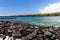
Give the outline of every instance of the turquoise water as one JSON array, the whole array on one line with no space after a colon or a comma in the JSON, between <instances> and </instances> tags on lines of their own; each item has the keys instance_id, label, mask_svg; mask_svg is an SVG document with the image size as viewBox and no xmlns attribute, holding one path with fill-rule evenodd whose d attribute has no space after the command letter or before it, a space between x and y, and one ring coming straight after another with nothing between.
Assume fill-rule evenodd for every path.
<instances>
[{"instance_id":1,"label":"turquoise water","mask_svg":"<svg viewBox=\"0 0 60 40\"><path fill-rule=\"evenodd\" d=\"M14 16L8 17L10 16L6 16L2 17L4 16L0 17L1 18L7 18L5 19L9 18L13 18L15 19L9 21L13 21L22 22L29 23L35 25L48 26L57 26L55 25L60 26L60 16L35 16L37 17L31 16Z\"/></svg>"}]
</instances>

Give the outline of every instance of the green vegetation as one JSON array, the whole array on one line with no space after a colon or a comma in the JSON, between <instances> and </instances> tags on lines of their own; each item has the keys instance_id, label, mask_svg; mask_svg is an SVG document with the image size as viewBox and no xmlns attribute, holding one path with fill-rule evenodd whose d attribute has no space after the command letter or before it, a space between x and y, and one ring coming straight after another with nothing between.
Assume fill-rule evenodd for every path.
<instances>
[{"instance_id":1,"label":"green vegetation","mask_svg":"<svg viewBox=\"0 0 60 40\"><path fill-rule=\"evenodd\" d=\"M60 12L55 12L57 13L46 13L40 14L42 13L38 14L39 13L35 14L31 14L19 15L17 16L60 16Z\"/></svg>"}]
</instances>

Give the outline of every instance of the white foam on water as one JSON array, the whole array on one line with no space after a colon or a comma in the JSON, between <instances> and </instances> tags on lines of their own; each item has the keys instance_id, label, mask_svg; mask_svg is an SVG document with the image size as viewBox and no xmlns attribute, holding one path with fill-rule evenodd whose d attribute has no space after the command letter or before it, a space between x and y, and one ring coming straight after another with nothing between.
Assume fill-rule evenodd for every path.
<instances>
[{"instance_id":1,"label":"white foam on water","mask_svg":"<svg viewBox=\"0 0 60 40\"><path fill-rule=\"evenodd\" d=\"M3 38L0 38L0 40L3 40Z\"/></svg>"},{"instance_id":2,"label":"white foam on water","mask_svg":"<svg viewBox=\"0 0 60 40\"><path fill-rule=\"evenodd\" d=\"M5 40L9 40L9 36L6 36Z\"/></svg>"},{"instance_id":3,"label":"white foam on water","mask_svg":"<svg viewBox=\"0 0 60 40\"><path fill-rule=\"evenodd\" d=\"M18 40L22 40L20 39L15 39Z\"/></svg>"}]
</instances>

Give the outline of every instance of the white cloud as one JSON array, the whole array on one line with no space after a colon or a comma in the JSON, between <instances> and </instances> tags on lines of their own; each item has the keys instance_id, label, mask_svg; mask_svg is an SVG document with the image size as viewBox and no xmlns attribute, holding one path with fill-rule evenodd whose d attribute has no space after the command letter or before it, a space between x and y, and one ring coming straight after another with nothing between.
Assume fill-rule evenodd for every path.
<instances>
[{"instance_id":1,"label":"white cloud","mask_svg":"<svg viewBox=\"0 0 60 40\"><path fill-rule=\"evenodd\" d=\"M50 4L42 9L43 10L39 12L43 13L51 13L56 12L60 12L60 3L52 3L54 4Z\"/></svg>"}]
</instances>

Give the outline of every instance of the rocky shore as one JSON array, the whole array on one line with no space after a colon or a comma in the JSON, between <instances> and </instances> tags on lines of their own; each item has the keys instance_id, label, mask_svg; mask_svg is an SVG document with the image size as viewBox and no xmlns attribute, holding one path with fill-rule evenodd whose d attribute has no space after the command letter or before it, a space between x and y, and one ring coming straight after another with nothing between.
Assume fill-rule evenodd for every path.
<instances>
[{"instance_id":1,"label":"rocky shore","mask_svg":"<svg viewBox=\"0 0 60 40\"><path fill-rule=\"evenodd\" d=\"M7 21L0 21L0 38L2 38L2 40L60 40L60 27L58 28L52 26L46 27L33 25L26 23L19 23Z\"/></svg>"}]
</instances>

